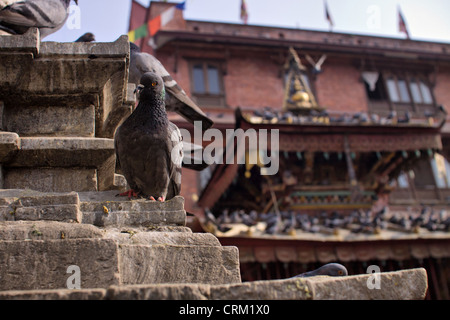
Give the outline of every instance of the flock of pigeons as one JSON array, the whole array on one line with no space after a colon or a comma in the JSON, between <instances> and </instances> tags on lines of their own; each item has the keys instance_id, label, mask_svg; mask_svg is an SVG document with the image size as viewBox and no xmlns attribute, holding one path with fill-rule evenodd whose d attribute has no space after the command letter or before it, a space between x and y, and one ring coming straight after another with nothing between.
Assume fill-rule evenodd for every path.
<instances>
[{"instance_id":1,"label":"flock of pigeons","mask_svg":"<svg viewBox=\"0 0 450 320\"><path fill-rule=\"evenodd\" d=\"M231 230L237 225L246 225L250 233L252 227L259 226L258 230L267 235L287 235L294 236L299 232L304 232L316 234L338 235L340 229L347 229L353 234L379 234L384 230L398 231L408 233L419 233L421 228L425 229L431 232L437 231L450 232L450 218L445 209L435 213L432 207L423 206L419 212L404 212L390 213L388 207L384 207L378 212L359 210L355 210L347 214L336 212L329 213L323 212L313 215L302 213L296 213L292 211L282 211L278 213L257 213L254 209L246 214L242 209L231 212L225 210L216 216L210 211L206 209L205 224L209 230L218 231L225 234Z\"/></svg>"},{"instance_id":2,"label":"flock of pigeons","mask_svg":"<svg viewBox=\"0 0 450 320\"><path fill-rule=\"evenodd\" d=\"M388 115L384 117L374 113L370 114L363 112L353 113L355 114L344 113L340 115L331 115L325 110L320 111L313 109L306 115L299 115L289 111L276 111L268 107L266 107L261 110L255 110L252 115L253 121L269 123L282 123L293 124L316 123L352 124L370 124L377 125L398 124L406 124L411 122L412 117L411 112L405 110L404 114L399 116L396 111L390 111ZM428 119L433 118L436 114L426 111L423 116ZM438 110L442 115L448 114L443 105L439 105Z\"/></svg>"}]
</instances>

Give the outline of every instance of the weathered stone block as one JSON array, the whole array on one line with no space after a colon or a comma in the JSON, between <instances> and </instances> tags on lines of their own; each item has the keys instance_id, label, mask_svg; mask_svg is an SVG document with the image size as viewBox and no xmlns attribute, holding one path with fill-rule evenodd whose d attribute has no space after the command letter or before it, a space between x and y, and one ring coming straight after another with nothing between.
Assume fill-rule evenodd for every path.
<instances>
[{"instance_id":1,"label":"weathered stone block","mask_svg":"<svg viewBox=\"0 0 450 320\"><path fill-rule=\"evenodd\" d=\"M212 284L241 283L239 267L238 249L234 247L188 246L150 245L120 245L120 269L122 284L179 283L208 283Z\"/></svg>"},{"instance_id":2,"label":"weathered stone block","mask_svg":"<svg viewBox=\"0 0 450 320\"><path fill-rule=\"evenodd\" d=\"M94 105L83 105L75 107L71 106L22 106L19 104L15 104L4 109L3 118L3 126L4 130L18 133L21 137L28 136L64 136L87 137L93 137L95 134L95 109Z\"/></svg>"},{"instance_id":3,"label":"weathered stone block","mask_svg":"<svg viewBox=\"0 0 450 320\"><path fill-rule=\"evenodd\" d=\"M21 146L21 142L19 137L16 133L8 132L0 132L0 163L4 163L10 161L17 153Z\"/></svg>"},{"instance_id":4,"label":"weathered stone block","mask_svg":"<svg viewBox=\"0 0 450 320\"><path fill-rule=\"evenodd\" d=\"M87 223L102 227L111 226L121 227L126 226L143 226L147 227L166 226L185 226L186 222L186 214L184 210L184 198L179 196L163 203L141 199L131 201L124 197L116 197L118 193L116 190L111 192L93 193L80 193L80 207L83 214L83 223Z\"/></svg>"},{"instance_id":5,"label":"weathered stone block","mask_svg":"<svg viewBox=\"0 0 450 320\"><path fill-rule=\"evenodd\" d=\"M0 300L101 300L105 299L107 290L105 289L84 289L76 290L63 289L59 290L48 290L26 291L17 290L0 292Z\"/></svg>"},{"instance_id":6,"label":"weathered stone block","mask_svg":"<svg viewBox=\"0 0 450 320\"><path fill-rule=\"evenodd\" d=\"M321 300L400 300L421 300L425 298L428 286L426 269L421 268L405 270L394 272L388 272L379 274L380 286L379 290L375 288L371 289L367 286L368 281L373 282L373 274L369 275L358 275L346 277L338 277L331 279L328 277L315 277L310 279L314 287L315 295L314 299Z\"/></svg>"},{"instance_id":7,"label":"weathered stone block","mask_svg":"<svg viewBox=\"0 0 450 320\"><path fill-rule=\"evenodd\" d=\"M27 189L45 192L60 192L83 191L97 191L97 170L90 168L38 168L5 168L4 183L4 189Z\"/></svg>"},{"instance_id":8,"label":"weathered stone block","mask_svg":"<svg viewBox=\"0 0 450 320\"><path fill-rule=\"evenodd\" d=\"M0 240L46 240L83 239L102 238L104 234L102 230L94 226L75 223L68 223L49 221L16 221L12 222L0 222Z\"/></svg>"},{"instance_id":9,"label":"weathered stone block","mask_svg":"<svg viewBox=\"0 0 450 320\"><path fill-rule=\"evenodd\" d=\"M64 43L48 42L40 43L38 30L34 29L21 36L9 36L0 38L0 49L2 56L0 63L0 100L4 100L8 110L13 115L7 115L7 125L17 129L27 135L45 135L56 134L71 136L93 136L93 128L99 131L94 134L99 137L105 128L104 123L110 114L121 108L129 99L127 94L129 55L129 44L127 36L123 36L113 43ZM17 119L28 112L13 112L16 107L30 109L28 119L22 123ZM95 126L92 125L92 116L85 119L79 115L83 108L91 115L95 110ZM60 122L63 118L62 109L67 109L68 123ZM114 132L114 125L108 131ZM70 111L67 107L74 107ZM33 121L33 115L37 116Z\"/></svg>"},{"instance_id":10,"label":"weathered stone block","mask_svg":"<svg viewBox=\"0 0 450 320\"><path fill-rule=\"evenodd\" d=\"M68 239L66 240L57 240L9 241L0 241L0 286L0 290L24 290L47 289L67 288L67 279L72 275L66 271L69 266L77 265L80 269L81 288L88 288L107 287L114 284L119 284L117 244L113 240L101 239Z\"/></svg>"},{"instance_id":11,"label":"weathered stone block","mask_svg":"<svg viewBox=\"0 0 450 320\"><path fill-rule=\"evenodd\" d=\"M70 193L42 193L30 190L4 190L0 192L0 221L25 220L48 220L70 222L80 222L82 218L79 206L79 201L78 194L74 192Z\"/></svg>"},{"instance_id":12,"label":"weathered stone block","mask_svg":"<svg viewBox=\"0 0 450 320\"><path fill-rule=\"evenodd\" d=\"M39 54L40 42L40 36L38 28L31 28L28 32L23 35L11 35L0 37L0 48L5 52L12 52L16 53L21 52L29 52L35 55Z\"/></svg>"},{"instance_id":13,"label":"weathered stone block","mask_svg":"<svg viewBox=\"0 0 450 320\"><path fill-rule=\"evenodd\" d=\"M221 247L219 240L213 235L209 233L192 233L191 229L187 228L185 232L167 232L161 231L155 232L144 231L136 229L122 228L120 233L116 229L110 230L106 230L104 237L110 239L114 239L120 244L128 244L157 245L188 246L214 246Z\"/></svg>"},{"instance_id":14,"label":"weathered stone block","mask_svg":"<svg viewBox=\"0 0 450 320\"><path fill-rule=\"evenodd\" d=\"M114 141L110 139L97 138L69 137L64 138L58 137L31 137L27 138L21 138L21 148L14 160L9 166L16 167L99 167L112 156L115 154L114 147Z\"/></svg>"},{"instance_id":15,"label":"weathered stone block","mask_svg":"<svg viewBox=\"0 0 450 320\"><path fill-rule=\"evenodd\" d=\"M77 222L81 220L79 206L77 205L59 205L57 206L49 206L29 207L25 207L17 208L14 216L16 221L19 220L29 220L33 221L40 220L63 221L75 221Z\"/></svg>"}]
</instances>

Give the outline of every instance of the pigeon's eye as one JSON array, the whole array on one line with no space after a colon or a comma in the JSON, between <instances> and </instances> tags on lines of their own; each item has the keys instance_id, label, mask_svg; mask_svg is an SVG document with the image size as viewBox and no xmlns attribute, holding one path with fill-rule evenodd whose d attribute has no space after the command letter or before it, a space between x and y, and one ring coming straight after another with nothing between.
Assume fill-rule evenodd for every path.
<instances>
[{"instance_id":1,"label":"pigeon's eye","mask_svg":"<svg viewBox=\"0 0 450 320\"><path fill-rule=\"evenodd\" d=\"M343 275L343 271L341 270L339 270L338 273L339 275Z\"/></svg>"},{"instance_id":2,"label":"pigeon's eye","mask_svg":"<svg viewBox=\"0 0 450 320\"><path fill-rule=\"evenodd\" d=\"M155 81L153 82L152 83L152 87L158 86L156 85L159 84Z\"/></svg>"}]
</instances>

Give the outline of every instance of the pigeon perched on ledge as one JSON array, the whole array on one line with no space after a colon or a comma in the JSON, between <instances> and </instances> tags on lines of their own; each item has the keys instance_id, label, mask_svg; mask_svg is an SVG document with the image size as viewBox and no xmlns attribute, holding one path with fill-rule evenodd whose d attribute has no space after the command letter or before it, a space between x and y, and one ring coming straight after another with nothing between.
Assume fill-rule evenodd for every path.
<instances>
[{"instance_id":1,"label":"pigeon perched on ledge","mask_svg":"<svg viewBox=\"0 0 450 320\"><path fill-rule=\"evenodd\" d=\"M346 268L342 265L337 263L329 263L315 270L303 273L293 277L291 278L296 278L300 277L300 278L317 276L321 276L321 275L337 277L338 276L347 276L348 272Z\"/></svg>"},{"instance_id":2,"label":"pigeon perched on ledge","mask_svg":"<svg viewBox=\"0 0 450 320\"><path fill-rule=\"evenodd\" d=\"M69 15L68 8L71 0L27 0L13 3L0 10L0 29L14 35L26 33L29 29L34 27L39 28L41 37L43 38L59 30L65 23ZM73 1L78 5L78 0Z\"/></svg>"},{"instance_id":3,"label":"pigeon perched on ledge","mask_svg":"<svg viewBox=\"0 0 450 320\"><path fill-rule=\"evenodd\" d=\"M161 77L164 81L166 92L166 107L167 111L172 111L179 114L192 124L195 121L201 121L203 130L209 129L213 125L213 121L207 117L203 111L189 98L185 92L170 75L158 59L147 53L141 52L139 47L133 43L130 43L130 57L129 78L129 82L138 85L142 75L147 72L152 71Z\"/></svg>"},{"instance_id":4,"label":"pigeon perched on ledge","mask_svg":"<svg viewBox=\"0 0 450 320\"><path fill-rule=\"evenodd\" d=\"M75 42L91 42L96 41L95 37L93 33L87 32L78 38Z\"/></svg>"},{"instance_id":5,"label":"pigeon perched on ledge","mask_svg":"<svg viewBox=\"0 0 450 320\"><path fill-rule=\"evenodd\" d=\"M120 196L142 196L154 200L163 201L168 200L180 194L181 184L181 170L183 154L183 147L181 134L177 126L169 121L165 108L165 90L162 78L153 72L143 74L138 88L140 96L139 104L135 110L123 123L117 130L115 136L115 146L117 159L121 169L131 189Z\"/></svg>"}]
</instances>

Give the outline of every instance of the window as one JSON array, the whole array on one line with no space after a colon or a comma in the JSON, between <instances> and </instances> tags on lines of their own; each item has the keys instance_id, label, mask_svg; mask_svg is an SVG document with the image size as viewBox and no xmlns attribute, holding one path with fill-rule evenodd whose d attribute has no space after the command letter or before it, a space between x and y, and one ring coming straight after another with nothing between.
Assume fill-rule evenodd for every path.
<instances>
[{"instance_id":1,"label":"window","mask_svg":"<svg viewBox=\"0 0 450 320\"><path fill-rule=\"evenodd\" d=\"M365 82L366 89L368 97L370 101L385 101L387 100L387 96L385 90L382 76L379 76L373 87L374 88L371 88L369 83Z\"/></svg>"},{"instance_id":2,"label":"window","mask_svg":"<svg viewBox=\"0 0 450 320\"><path fill-rule=\"evenodd\" d=\"M413 112L418 116L423 116L431 111L435 108L432 92L425 75L406 73L380 72L376 82L371 83L370 78L366 76L372 74L377 74L377 72L370 71L366 71L362 73L365 85L371 111L375 113L381 113L393 110L400 112L404 112L407 110Z\"/></svg>"},{"instance_id":3,"label":"window","mask_svg":"<svg viewBox=\"0 0 450 320\"><path fill-rule=\"evenodd\" d=\"M396 83L394 79L392 78L388 78L386 83L391 102L399 102L400 100L400 99L396 85Z\"/></svg>"},{"instance_id":4,"label":"window","mask_svg":"<svg viewBox=\"0 0 450 320\"><path fill-rule=\"evenodd\" d=\"M193 98L200 106L225 106L225 96L224 94L222 77L221 66L219 62L211 61L195 61L191 63L191 78Z\"/></svg>"}]
</instances>

